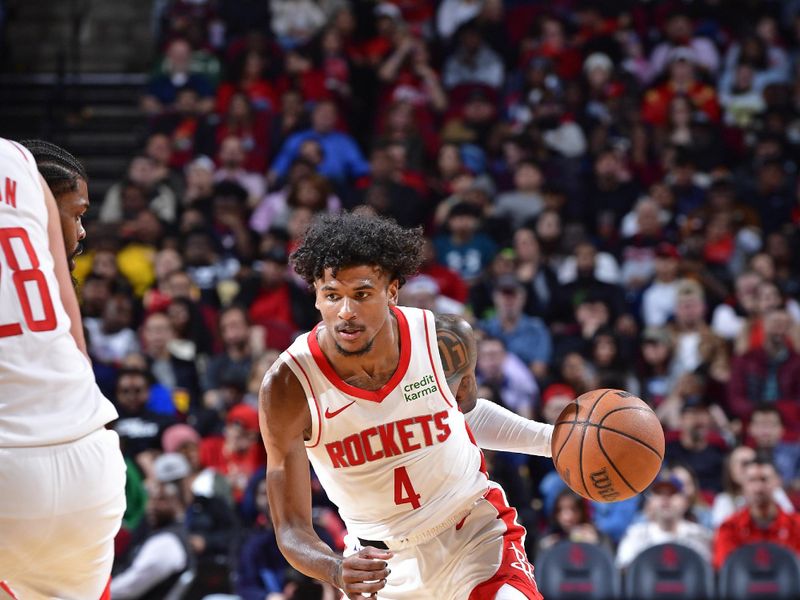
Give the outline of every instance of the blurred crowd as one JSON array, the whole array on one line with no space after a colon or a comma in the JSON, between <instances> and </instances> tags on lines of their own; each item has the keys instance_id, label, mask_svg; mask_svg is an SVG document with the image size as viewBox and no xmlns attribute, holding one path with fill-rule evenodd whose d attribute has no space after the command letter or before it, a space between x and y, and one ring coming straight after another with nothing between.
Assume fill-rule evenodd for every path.
<instances>
[{"instance_id":1,"label":"blurred crowd","mask_svg":"<svg viewBox=\"0 0 800 600\"><path fill-rule=\"evenodd\" d=\"M800 525L793 514L800 501L800 235L800 179L800 1L615 1L427 0L164 0L156 3L153 25L160 53L140 102L149 126L140 150L98 205L76 273L97 380L121 412L116 427L129 465L129 508L119 545L115 598L135 597L154 542L170 538L172 561L159 559L162 586L196 563L234 573L235 592L247 600L323 593L287 570L270 529L256 407L260 378L279 353L318 320L311 291L292 271L287 259L316 215L347 210L388 216L405 226L422 226L427 236L424 267L401 291L401 303L466 316L479 336L478 376L482 395L524 416L551 422L575 396L599 387L623 388L647 401L667 431L666 472L646 495L614 504L587 503L566 490L547 459L493 453L488 461L528 528L531 553L565 537L606 544L622 567L651 543L681 539L718 565L748 535L800 546ZM322 538L341 550L344 527L320 488L314 499L314 518Z\"/></svg>"}]
</instances>

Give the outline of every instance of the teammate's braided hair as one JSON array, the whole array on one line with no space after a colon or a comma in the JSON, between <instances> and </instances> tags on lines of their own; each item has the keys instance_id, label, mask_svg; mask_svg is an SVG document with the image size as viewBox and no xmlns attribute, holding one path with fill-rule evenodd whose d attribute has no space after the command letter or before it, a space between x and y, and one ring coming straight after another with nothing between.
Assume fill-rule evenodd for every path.
<instances>
[{"instance_id":1,"label":"teammate's braided hair","mask_svg":"<svg viewBox=\"0 0 800 600\"><path fill-rule=\"evenodd\" d=\"M423 238L421 228L405 229L390 219L360 214L345 213L338 215L325 215L318 219L309 229L300 247L291 255L290 259L297 273L310 284L323 275L325 270L331 268L334 274L340 269L363 265L376 266L403 285L408 277L417 271L422 260Z\"/></svg>"},{"instance_id":2,"label":"teammate's braided hair","mask_svg":"<svg viewBox=\"0 0 800 600\"><path fill-rule=\"evenodd\" d=\"M36 161L38 169L55 196L59 194L77 189L78 180L82 179L88 182L88 177L84 167L79 160L70 153L59 146L43 140L24 140L19 142L30 151Z\"/></svg>"}]
</instances>

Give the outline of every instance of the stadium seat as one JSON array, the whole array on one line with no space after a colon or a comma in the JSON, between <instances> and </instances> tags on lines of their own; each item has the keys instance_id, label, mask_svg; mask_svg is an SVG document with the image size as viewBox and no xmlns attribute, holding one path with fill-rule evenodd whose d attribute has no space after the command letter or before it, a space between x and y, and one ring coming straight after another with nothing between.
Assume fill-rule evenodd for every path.
<instances>
[{"instance_id":1,"label":"stadium seat","mask_svg":"<svg viewBox=\"0 0 800 600\"><path fill-rule=\"evenodd\" d=\"M538 555L535 565L537 584L544 597L548 600L610 600L619 596L618 574L614 566L611 554L602 546L567 541L563 541Z\"/></svg>"},{"instance_id":2,"label":"stadium seat","mask_svg":"<svg viewBox=\"0 0 800 600\"><path fill-rule=\"evenodd\" d=\"M677 598L690 598L694 600L712 600L714 589L713 571L710 563L694 550L684 545L673 543L664 543L649 548L637 556L626 570L624 580L624 590L625 598L633 600L663 600Z\"/></svg>"},{"instance_id":3,"label":"stadium seat","mask_svg":"<svg viewBox=\"0 0 800 600\"><path fill-rule=\"evenodd\" d=\"M201 600L210 594L217 593L228 593L232 592L230 567L226 558L221 556L203 558L197 561L196 570L197 574L183 595L182 600Z\"/></svg>"},{"instance_id":4,"label":"stadium seat","mask_svg":"<svg viewBox=\"0 0 800 600\"><path fill-rule=\"evenodd\" d=\"M795 600L800 597L800 560L790 549L771 543L755 543L742 546L729 555L720 572L718 589L720 600L752 600L768 598L772 600L789 599Z\"/></svg>"},{"instance_id":5,"label":"stadium seat","mask_svg":"<svg viewBox=\"0 0 800 600\"><path fill-rule=\"evenodd\" d=\"M172 588L163 599L166 600L184 600L185 597L188 591L196 579L196 572L193 568L184 572Z\"/></svg>"}]
</instances>

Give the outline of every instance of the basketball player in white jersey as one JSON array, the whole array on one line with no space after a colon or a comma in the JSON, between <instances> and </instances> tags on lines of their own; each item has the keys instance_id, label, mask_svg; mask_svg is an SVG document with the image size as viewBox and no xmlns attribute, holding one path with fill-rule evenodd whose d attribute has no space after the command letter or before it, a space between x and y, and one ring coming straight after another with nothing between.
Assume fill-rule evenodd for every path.
<instances>
[{"instance_id":1,"label":"basketball player in white jersey","mask_svg":"<svg viewBox=\"0 0 800 600\"><path fill-rule=\"evenodd\" d=\"M350 599L366 597L394 600L512 600L540 598L524 548L524 530L516 521L516 511L507 505L502 489L488 479L480 447L550 456L551 426L528 420L478 397L475 376L476 348L470 326L459 317L437 316L424 310L396 306L398 289L420 264L423 241L419 230L404 230L390 220L347 214L323 219L312 226L292 260L297 273L314 286L322 321L309 333L299 337L266 374L260 397L261 426L268 457L267 476L270 507L278 544L289 562L299 571L338 587ZM349 531L347 557L339 556L316 536L312 527L309 460L330 499L337 505Z\"/></svg>"},{"instance_id":2,"label":"basketball player in white jersey","mask_svg":"<svg viewBox=\"0 0 800 600\"><path fill-rule=\"evenodd\" d=\"M71 219L61 217L50 189L38 171L35 157L19 143L0 138L0 491L0 591L20 599L92 600L106 597L113 554L113 541L125 509L125 467L116 433L104 427L117 416L114 407L98 390L85 348L77 299L70 279L65 241L76 244L83 234L79 213ZM85 174L72 173L83 180L85 197ZM84 197L80 202L84 211L89 201ZM70 162L61 161L67 172Z\"/></svg>"}]
</instances>

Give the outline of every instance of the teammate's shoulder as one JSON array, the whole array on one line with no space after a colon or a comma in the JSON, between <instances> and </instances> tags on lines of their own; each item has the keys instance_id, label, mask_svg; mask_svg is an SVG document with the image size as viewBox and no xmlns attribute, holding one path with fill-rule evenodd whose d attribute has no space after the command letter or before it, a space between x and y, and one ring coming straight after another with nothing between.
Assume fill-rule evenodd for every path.
<instances>
[{"instance_id":1,"label":"teammate's shoulder","mask_svg":"<svg viewBox=\"0 0 800 600\"><path fill-rule=\"evenodd\" d=\"M457 333L472 335L472 328L468 321L463 317L457 314L443 313L435 313L430 310L415 307L403 306L396 306L395 309L400 311L409 322L416 321L420 322L424 321L433 321L437 334L442 330L454 331Z\"/></svg>"},{"instance_id":2,"label":"teammate's shoulder","mask_svg":"<svg viewBox=\"0 0 800 600\"><path fill-rule=\"evenodd\" d=\"M463 316L456 314L437 313L434 316L437 333L445 331L454 333L461 336L473 336L473 329L471 325Z\"/></svg>"},{"instance_id":3,"label":"teammate's shoulder","mask_svg":"<svg viewBox=\"0 0 800 600\"><path fill-rule=\"evenodd\" d=\"M454 314L436 314L435 321L437 344L444 371L448 381L455 377L460 377L475 367L477 352L475 338L472 327L464 317Z\"/></svg>"}]
</instances>

